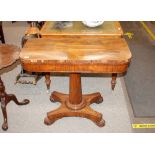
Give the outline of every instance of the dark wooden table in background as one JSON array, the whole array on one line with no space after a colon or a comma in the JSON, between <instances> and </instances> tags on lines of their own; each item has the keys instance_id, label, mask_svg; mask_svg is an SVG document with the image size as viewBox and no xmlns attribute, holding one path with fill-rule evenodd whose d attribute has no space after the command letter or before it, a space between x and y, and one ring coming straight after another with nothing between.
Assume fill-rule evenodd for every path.
<instances>
[{"instance_id":1,"label":"dark wooden table in background","mask_svg":"<svg viewBox=\"0 0 155 155\"><path fill-rule=\"evenodd\" d=\"M19 59L20 48L19 48L16 46L12 45L0 44L0 70L7 67L11 65L18 59ZM4 119L4 121L2 127L3 130L7 130L8 128L7 112L6 109L7 104L11 101L13 101L18 105L24 105L29 103L29 100L26 99L21 102L19 102L14 94L7 94L5 91L5 87L1 79L1 76L0 79L0 97L1 107Z\"/></svg>"}]
</instances>

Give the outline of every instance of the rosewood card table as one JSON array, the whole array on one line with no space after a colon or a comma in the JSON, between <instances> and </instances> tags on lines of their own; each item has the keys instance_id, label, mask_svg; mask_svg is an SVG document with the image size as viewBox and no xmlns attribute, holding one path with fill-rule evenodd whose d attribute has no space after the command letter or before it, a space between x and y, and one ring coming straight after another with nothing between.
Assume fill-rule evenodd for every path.
<instances>
[{"instance_id":1,"label":"rosewood card table","mask_svg":"<svg viewBox=\"0 0 155 155\"><path fill-rule=\"evenodd\" d=\"M123 35L123 31L121 27L119 22L115 21L116 22L110 21L105 21L102 25L98 27L90 28L84 25L82 22L78 21L74 21L72 22L72 26L65 27L60 28L56 28L56 22L48 21L49 22L45 22L40 32L41 37L44 38L52 38L50 39L57 38L70 38L74 39L81 38L87 38L91 37L96 38L121 38ZM114 90L116 83L117 74L116 73L112 73L111 87L113 91ZM50 74L48 73L46 73L45 80L48 90L50 87L51 80L50 79Z\"/></svg>"},{"instance_id":2,"label":"rosewood card table","mask_svg":"<svg viewBox=\"0 0 155 155\"><path fill-rule=\"evenodd\" d=\"M0 44L0 70L9 66L14 63L17 59L19 59L20 48L19 48L16 46L12 45ZM1 76L0 79L0 97L1 107L4 119L4 121L2 127L3 130L7 130L8 128L7 112L6 109L7 104L11 101L13 101L18 105L24 105L29 103L29 100L26 99L21 102L19 102L14 94L7 94L5 91L5 87L1 79Z\"/></svg>"},{"instance_id":3,"label":"rosewood card table","mask_svg":"<svg viewBox=\"0 0 155 155\"><path fill-rule=\"evenodd\" d=\"M64 94L56 91L52 92L50 97L51 101L56 102L60 102L61 106L57 109L53 111L47 113L47 116L43 122L48 125L63 117L71 116L75 116L84 117L90 119L100 127L104 126L105 122L103 118L102 119L102 114L95 111L90 107L90 104L95 103L102 103L103 99L100 93L96 92L91 94L82 94L81 78L80 74L83 73L122 73L126 71L128 67L131 58L131 54L126 41L122 38L101 38L93 37L83 38L74 36L74 39L69 37L67 38L52 38L54 39L47 38L31 39L27 41L20 54L20 58L24 69L31 72L50 72L69 73L70 81L69 90L69 94Z\"/></svg>"}]
</instances>

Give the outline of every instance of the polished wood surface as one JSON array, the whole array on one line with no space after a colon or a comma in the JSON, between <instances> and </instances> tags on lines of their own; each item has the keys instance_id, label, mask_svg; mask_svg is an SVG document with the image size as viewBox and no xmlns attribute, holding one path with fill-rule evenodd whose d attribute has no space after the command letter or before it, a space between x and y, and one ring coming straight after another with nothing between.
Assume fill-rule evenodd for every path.
<instances>
[{"instance_id":1,"label":"polished wood surface","mask_svg":"<svg viewBox=\"0 0 155 155\"><path fill-rule=\"evenodd\" d=\"M0 69L1 69L10 65L16 61L18 59L19 59L20 48L14 45L0 44Z\"/></svg>"},{"instance_id":2,"label":"polished wood surface","mask_svg":"<svg viewBox=\"0 0 155 155\"><path fill-rule=\"evenodd\" d=\"M117 21L106 21L100 26L92 28L86 26L81 22L83 21L73 21L71 25L66 27L61 28L56 26L58 23L59 22L51 21L47 21L43 26L40 32L41 37L44 38L50 38L52 39L57 38L61 39L60 38L66 39L67 38L78 40L77 39L85 38L87 39L92 37L95 38L99 39L102 38L122 38L123 36L123 31L119 22ZM112 78L112 80L111 84L112 90L114 90L115 86L115 85ZM116 80L115 78L115 82L116 84ZM49 87L48 85L47 87Z\"/></svg>"},{"instance_id":3,"label":"polished wood surface","mask_svg":"<svg viewBox=\"0 0 155 155\"><path fill-rule=\"evenodd\" d=\"M77 62L88 61L96 61L104 63L108 63L112 61L116 61L116 63L128 62L131 56L131 52L130 54L126 41L122 38L112 39L98 39L91 37L93 38L85 39L42 39L34 39L28 40L23 49L22 48L21 58L23 58L27 60L35 61L39 60L43 61L50 60L55 60L63 62L64 61L71 61L73 60Z\"/></svg>"},{"instance_id":4,"label":"polished wood surface","mask_svg":"<svg viewBox=\"0 0 155 155\"><path fill-rule=\"evenodd\" d=\"M112 83L115 83L115 78L117 73L122 73L126 71L130 62L131 54L129 49L124 39L122 38L108 38L98 39L93 37L89 38L76 38L75 40L71 38L59 38L48 39L44 38L34 39L29 40L25 45L20 55L21 61L25 70L35 72L70 72L70 79L69 94L65 94L54 91L51 95L50 99L54 102L60 102L61 106L57 109L48 113L44 121L48 125L52 124L57 120L63 117L76 116L88 118L94 122L100 127L104 126L105 122L101 114L97 112L90 108L90 104L95 103L100 103L104 100L99 92L90 94L82 94L81 82L81 78L80 73L113 73L113 78Z\"/></svg>"},{"instance_id":5,"label":"polished wood surface","mask_svg":"<svg viewBox=\"0 0 155 155\"><path fill-rule=\"evenodd\" d=\"M78 105L82 102L82 94L81 81L80 74L76 74L72 73L74 74L70 74L70 85L69 85L70 87L69 92L70 90L69 95L69 101L71 104L71 106ZM75 110L77 107L78 106L75 106Z\"/></svg>"},{"instance_id":6,"label":"polished wood surface","mask_svg":"<svg viewBox=\"0 0 155 155\"><path fill-rule=\"evenodd\" d=\"M96 103L98 104L102 102L103 100L103 99L100 93L97 92L97 93L82 95L81 82L81 78L79 73L73 73L71 74L70 75L70 83L69 96L68 94L64 94L54 91L51 95L50 100L53 102L60 102L61 104L61 106L57 109L53 111L47 113L47 117L45 118L44 122L46 125L50 125L56 121L57 120L62 118L63 117L69 117L73 116L83 117L87 118L91 120L97 125L102 128L105 124L105 122L103 118L102 119L102 114L99 113L93 110L90 106L92 103Z\"/></svg>"},{"instance_id":7,"label":"polished wood surface","mask_svg":"<svg viewBox=\"0 0 155 155\"><path fill-rule=\"evenodd\" d=\"M9 129L8 128L8 123L6 107L7 105L10 101L14 101L17 105L24 105L29 103L29 100L26 99L21 102L19 102L14 94L7 94L5 91L5 87L2 80L1 81L1 76L0 79L0 97L1 107L3 115L4 121L2 125L2 129L5 130ZM0 44L0 69L5 68L3 67L7 67L14 63L18 58L19 60L19 54L20 50L17 46L11 45L2 44L1 46Z\"/></svg>"},{"instance_id":8,"label":"polished wood surface","mask_svg":"<svg viewBox=\"0 0 155 155\"><path fill-rule=\"evenodd\" d=\"M82 37L86 37L88 38L89 36L100 37L119 37L123 35L123 31L121 27L119 22L107 21L104 22L101 26L93 28L90 28L86 26L80 21L75 21L73 22L73 26L62 29L58 29L54 28L54 26L55 22L49 21L47 23L46 21L40 32L41 36L45 38L58 37L60 38L61 36L64 37L69 37L69 36L73 37L77 36L76 37L80 36Z\"/></svg>"},{"instance_id":9,"label":"polished wood surface","mask_svg":"<svg viewBox=\"0 0 155 155\"><path fill-rule=\"evenodd\" d=\"M32 39L27 42L21 52L20 57L23 65L25 69L29 71L46 72L48 71L53 72L69 72L92 73L111 73L115 72L117 73L124 72L127 68L130 61L131 55L130 51L124 39L123 38L111 39L96 39L92 38L86 39L79 39L75 40L69 39L50 39L40 38L38 39Z\"/></svg>"}]
</instances>

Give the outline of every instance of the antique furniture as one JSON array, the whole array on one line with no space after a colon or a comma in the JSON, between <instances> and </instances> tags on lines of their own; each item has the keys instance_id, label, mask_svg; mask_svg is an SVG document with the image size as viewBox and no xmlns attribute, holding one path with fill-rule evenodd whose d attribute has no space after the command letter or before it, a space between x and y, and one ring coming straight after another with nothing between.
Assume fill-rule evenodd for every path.
<instances>
[{"instance_id":1,"label":"antique furniture","mask_svg":"<svg viewBox=\"0 0 155 155\"><path fill-rule=\"evenodd\" d=\"M2 26L2 22L0 20L0 39L2 43L5 43L4 35Z\"/></svg>"},{"instance_id":2,"label":"antique furniture","mask_svg":"<svg viewBox=\"0 0 155 155\"><path fill-rule=\"evenodd\" d=\"M78 21L74 21L72 27L68 27L64 29L58 29L54 28L55 22L52 22L48 21L47 23L46 21L42 28L40 32L40 33L43 38L64 37L78 37L76 36L83 37L89 37L94 36L92 37L111 38L115 38L113 37L120 38L123 34L123 32L119 22L117 22L105 21L101 26L94 28L89 28L82 23L83 22Z\"/></svg>"},{"instance_id":3,"label":"antique furniture","mask_svg":"<svg viewBox=\"0 0 155 155\"><path fill-rule=\"evenodd\" d=\"M102 25L98 27L90 28L86 26L81 22L79 21L75 21L73 22L73 26L63 28L56 28L56 22L52 22L48 21L49 22L45 22L45 23L40 31L40 34L42 38L69 38L76 39L77 37L80 38L87 38L91 37L98 38L120 38L123 36L123 32L119 22L115 21L116 22L110 21L105 21ZM112 73L112 77L111 84L112 90L114 90L116 82L117 75L116 73ZM48 89L50 86L50 76L47 75L46 78L46 82Z\"/></svg>"},{"instance_id":4,"label":"antique furniture","mask_svg":"<svg viewBox=\"0 0 155 155\"><path fill-rule=\"evenodd\" d=\"M23 68L21 68L21 72L16 76L16 83L27 84L32 84L36 85L38 80L40 79L40 75L39 77L38 73L32 73L28 72L30 73L26 72ZM36 25L37 25L37 22L31 22L31 27L29 27L25 33L26 34L22 37L22 41L21 43L22 47L23 47L27 40L33 38L40 38L39 29Z\"/></svg>"},{"instance_id":5,"label":"antique furniture","mask_svg":"<svg viewBox=\"0 0 155 155\"><path fill-rule=\"evenodd\" d=\"M17 46L11 45L1 44L0 47L0 70L11 65L12 64L18 59L19 59L19 54L20 50ZM7 94L5 91L5 87L1 79L1 76L0 78L0 95L1 107L4 119L4 121L2 127L3 130L7 130L8 128L7 112L6 109L7 104L11 101L13 101L18 105L24 105L29 103L29 100L26 99L21 102L18 101L15 95L11 94Z\"/></svg>"},{"instance_id":6,"label":"antique furniture","mask_svg":"<svg viewBox=\"0 0 155 155\"><path fill-rule=\"evenodd\" d=\"M87 118L91 120L101 127L104 126L105 122L102 118L102 114L99 113L90 108L90 104L95 103L100 103L104 100L99 92L88 94L82 94L81 78L80 74L83 73L112 73L116 74L125 72L127 69L131 58L131 54L127 44L123 38L119 37L109 38L89 36L88 38L84 37L74 36L74 39L70 37L62 38L64 37L56 37L52 39L48 38L31 39L27 41L20 54L21 62L25 70L32 72L48 72L69 73L70 80L69 95L54 91L51 95L50 99L54 102L60 102L61 106L57 109L48 113L44 121L48 125L63 117L72 116L78 116Z\"/></svg>"},{"instance_id":7,"label":"antique furniture","mask_svg":"<svg viewBox=\"0 0 155 155\"><path fill-rule=\"evenodd\" d=\"M37 74L39 73L32 72L34 73L28 72L27 72L22 68L20 73L17 75L16 79L16 83L27 84L32 84L36 85L38 80L40 79L43 74L44 73ZM41 26L45 23L42 21L32 21L34 22L29 22L31 25L27 30L25 33L25 34L22 38L22 47L23 47L27 40L33 38L38 38L42 37L40 35L40 29L43 27ZM47 88L48 93L49 91L51 81L50 78L50 74L48 73L46 73L44 74L45 78L45 81Z\"/></svg>"}]
</instances>

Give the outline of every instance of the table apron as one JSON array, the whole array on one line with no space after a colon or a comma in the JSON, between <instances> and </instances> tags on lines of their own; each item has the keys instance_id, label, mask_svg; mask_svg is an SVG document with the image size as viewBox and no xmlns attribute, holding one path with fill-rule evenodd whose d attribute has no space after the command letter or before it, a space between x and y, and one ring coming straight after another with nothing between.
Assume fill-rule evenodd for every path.
<instances>
[{"instance_id":1,"label":"table apron","mask_svg":"<svg viewBox=\"0 0 155 155\"><path fill-rule=\"evenodd\" d=\"M25 70L31 72L54 72L69 73L67 72L74 73L106 73L122 73L127 71L129 63L109 65L110 64L104 65L106 64L81 64L77 65L73 64L65 64L67 65L61 64L45 64L27 63L23 63L22 61L22 65Z\"/></svg>"}]
</instances>

